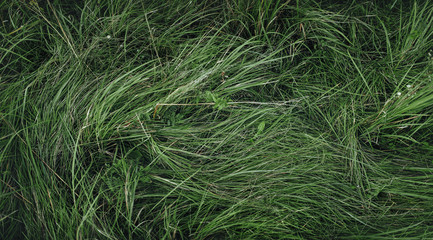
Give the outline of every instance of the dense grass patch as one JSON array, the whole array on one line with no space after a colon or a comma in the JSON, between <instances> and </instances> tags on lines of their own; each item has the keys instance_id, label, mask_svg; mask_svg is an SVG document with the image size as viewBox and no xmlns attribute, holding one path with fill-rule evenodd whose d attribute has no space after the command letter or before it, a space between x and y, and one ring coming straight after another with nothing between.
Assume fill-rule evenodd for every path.
<instances>
[{"instance_id":1,"label":"dense grass patch","mask_svg":"<svg viewBox=\"0 0 433 240\"><path fill-rule=\"evenodd\" d=\"M426 1L358 1L339 3L332 1L123 1L80 1L75 4L58 1L12 0L0 4L0 169L0 239L315 239L433 239L433 81L433 4Z\"/></svg>"}]
</instances>

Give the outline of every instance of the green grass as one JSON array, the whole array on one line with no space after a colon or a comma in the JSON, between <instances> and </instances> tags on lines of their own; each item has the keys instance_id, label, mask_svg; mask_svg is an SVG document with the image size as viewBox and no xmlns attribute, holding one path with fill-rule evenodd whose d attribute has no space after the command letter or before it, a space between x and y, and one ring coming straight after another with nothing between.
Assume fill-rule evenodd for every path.
<instances>
[{"instance_id":1,"label":"green grass","mask_svg":"<svg viewBox=\"0 0 433 240\"><path fill-rule=\"evenodd\" d=\"M433 4L427 1L350 1L338 4L333 1L169 1L84 1L74 4L58 1L13 0L0 3L0 239L429 239L433 238L433 33Z\"/></svg>"}]
</instances>

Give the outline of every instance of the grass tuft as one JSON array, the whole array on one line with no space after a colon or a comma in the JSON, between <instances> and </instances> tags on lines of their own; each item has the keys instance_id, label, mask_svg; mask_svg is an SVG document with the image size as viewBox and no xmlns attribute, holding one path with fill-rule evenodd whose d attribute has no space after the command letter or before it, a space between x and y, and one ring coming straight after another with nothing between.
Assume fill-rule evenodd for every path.
<instances>
[{"instance_id":1,"label":"grass tuft","mask_svg":"<svg viewBox=\"0 0 433 240\"><path fill-rule=\"evenodd\" d=\"M386 3L367 1L336 3L332 1L158 1L84 1L72 3L12 0L0 3L0 195L0 239L319 239L433 239L433 140L433 78L433 5L427 1L393 1Z\"/></svg>"}]
</instances>

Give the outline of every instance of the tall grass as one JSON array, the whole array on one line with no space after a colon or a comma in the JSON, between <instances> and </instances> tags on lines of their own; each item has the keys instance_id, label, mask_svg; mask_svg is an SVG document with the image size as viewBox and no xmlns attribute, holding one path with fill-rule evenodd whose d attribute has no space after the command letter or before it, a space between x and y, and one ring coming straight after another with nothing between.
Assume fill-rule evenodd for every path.
<instances>
[{"instance_id":1,"label":"tall grass","mask_svg":"<svg viewBox=\"0 0 433 240\"><path fill-rule=\"evenodd\" d=\"M0 163L0 239L265 239L432 239L433 158L433 84L431 80L433 61L433 4L423 1L392 1L388 4L369 1L338 3L331 1L197 1L83 1L77 4L54 2L12 0L0 4Z\"/></svg>"}]
</instances>

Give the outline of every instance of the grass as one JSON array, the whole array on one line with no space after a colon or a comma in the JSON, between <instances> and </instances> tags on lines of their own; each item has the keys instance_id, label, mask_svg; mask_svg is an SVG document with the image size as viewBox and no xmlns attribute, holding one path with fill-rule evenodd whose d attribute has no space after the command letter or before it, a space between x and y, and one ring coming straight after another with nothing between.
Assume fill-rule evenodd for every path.
<instances>
[{"instance_id":1,"label":"grass","mask_svg":"<svg viewBox=\"0 0 433 240\"><path fill-rule=\"evenodd\" d=\"M0 4L0 168L0 239L366 239L433 239L433 140L433 84L431 80L433 71L433 4L427 1L356 1L341 3L330 1L169 1L84 1L74 4L58 1L12 0Z\"/></svg>"}]
</instances>

